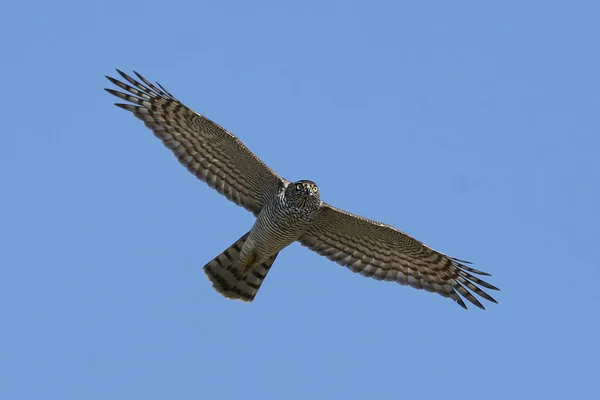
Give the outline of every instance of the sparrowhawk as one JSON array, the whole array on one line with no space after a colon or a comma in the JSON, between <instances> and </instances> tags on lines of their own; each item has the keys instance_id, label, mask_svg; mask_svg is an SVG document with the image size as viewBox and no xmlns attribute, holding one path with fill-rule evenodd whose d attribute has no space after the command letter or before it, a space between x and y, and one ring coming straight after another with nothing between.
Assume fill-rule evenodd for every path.
<instances>
[{"instance_id":1,"label":"sparrowhawk","mask_svg":"<svg viewBox=\"0 0 600 400\"><path fill-rule=\"evenodd\" d=\"M466 309L462 296L478 307L485 309L473 293L491 302L497 302L480 287L495 290L499 289L474 275L490 275L466 265L468 262L442 254L389 225L367 219L336 208L320 200L319 186L308 180L291 182L279 176L256 156L235 136L212 121L188 108L158 83L154 84L136 72L137 80L117 70L126 83L107 76L112 83L127 93L106 88L109 93L129 102L115 104L141 119L190 172L226 197L254 214L256 219L252 229L203 267L215 290L225 297L250 302L255 296L279 252L295 241L323 256L364 276L427 290L452 299Z\"/></svg>"}]
</instances>

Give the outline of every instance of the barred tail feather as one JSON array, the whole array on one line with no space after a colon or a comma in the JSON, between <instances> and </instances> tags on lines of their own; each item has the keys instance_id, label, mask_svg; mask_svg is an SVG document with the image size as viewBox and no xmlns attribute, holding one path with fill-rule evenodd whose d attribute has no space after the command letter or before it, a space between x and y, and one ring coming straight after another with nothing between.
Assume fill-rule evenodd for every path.
<instances>
[{"instance_id":1,"label":"barred tail feather","mask_svg":"<svg viewBox=\"0 0 600 400\"><path fill-rule=\"evenodd\" d=\"M244 277L241 272L242 266L239 257L242 247L249 234L248 232L232 245L204 266L204 271L216 291L225 297L249 302L253 300L268 272L276 258L278 253L274 255L264 262L251 268Z\"/></svg>"}]
</instances>

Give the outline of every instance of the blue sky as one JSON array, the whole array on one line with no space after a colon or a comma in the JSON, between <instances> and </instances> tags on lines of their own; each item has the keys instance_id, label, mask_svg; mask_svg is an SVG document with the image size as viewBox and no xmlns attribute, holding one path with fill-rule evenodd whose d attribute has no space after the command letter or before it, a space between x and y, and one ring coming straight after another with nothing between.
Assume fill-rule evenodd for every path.
<instances>
[{"instance_id":1,"label":"blue sky","mask_svg":"<svg viewBox=\"0 0 600 400\"><path fill-rule=\"evenodd\" d=\"M599 356L600 164L600 57L598 50L600 6L595 2L474 2L231 2L171 1L173 2L12 2L0 15L3 128L0 150L1 209L0 294L0 399L57 399L366 398L580 398L593 398ZM116 68L138 71L164 85L183 102L236 134L261 158L285 178L317 181L325 202L395 226L436 249L476 263L502 291L495 294L500 304L465 311L449 300L422 291L363 278L295 244L282 252L253 304L230 301L213 292L201 268L251 227L254 217L193 178L140 122L112 104L115 100L102 90Z\"/></svg>"}]
</instances>

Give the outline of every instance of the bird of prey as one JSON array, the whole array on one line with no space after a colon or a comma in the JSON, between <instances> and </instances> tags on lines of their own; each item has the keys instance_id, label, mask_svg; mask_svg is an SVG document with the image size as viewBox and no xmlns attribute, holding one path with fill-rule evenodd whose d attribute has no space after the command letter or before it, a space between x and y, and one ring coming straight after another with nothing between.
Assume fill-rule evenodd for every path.
<instances>
[{"instance_id":1,"label":"bird of prey","mask_svg":"<svg viewBox=\"0 0 600 400\"><path fill-rule=\"evenodd\" d=\"M426 290L454 300L463 308L467 308L463 298L480 308L485 308L473 294L495 303L495 299L480 288L499 289L474 275L490 275L465 265L469 263L443 254L389 225L367 219L334 207L321 200L318 186L311 180L288 181L277 174L256 156L235 136L217 124L189 108L177 99L159 83L154 84L136 72L137 80L118 70L123 82L108 76L108 80L125 92L105 88L109 93L127 102L115 104L141 119L191 173L233 202L253 213L257 219L251 229L203 268L216 291L228 298L251 302L254 298L279 252L295 241L323 256L364 276Z\"/></svg>"}]
</instances>

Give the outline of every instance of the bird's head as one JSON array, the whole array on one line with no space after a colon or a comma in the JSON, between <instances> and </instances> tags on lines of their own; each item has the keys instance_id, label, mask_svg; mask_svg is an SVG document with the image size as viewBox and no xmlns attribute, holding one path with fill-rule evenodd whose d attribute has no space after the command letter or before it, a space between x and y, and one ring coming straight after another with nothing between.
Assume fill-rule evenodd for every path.
<instances>
[{"instance_id":1,"label":"bird's head","mask_svg":"<svg viewBox=\"0 0 600 400\"><path fill-rule=\"evenodd\" d=\"M286 189L286 198L290 201L302 207L318 207L321 203L318 186L313 182L309 180L301 180L296 182L290 183Z\"/></svg>"}]
</instances>

